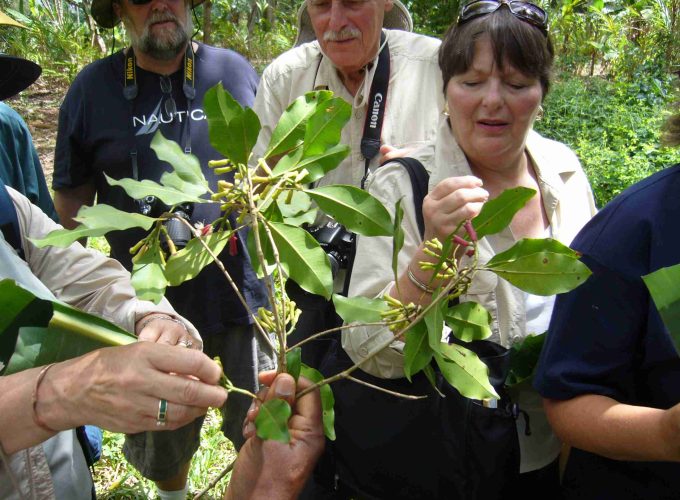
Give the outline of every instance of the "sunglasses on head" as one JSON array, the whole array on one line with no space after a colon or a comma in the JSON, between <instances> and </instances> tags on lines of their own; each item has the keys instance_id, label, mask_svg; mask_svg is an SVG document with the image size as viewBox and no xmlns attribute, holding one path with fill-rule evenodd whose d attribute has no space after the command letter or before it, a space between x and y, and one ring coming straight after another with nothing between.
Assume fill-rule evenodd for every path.
<instances>
[{"instance_id":1,"label":"sunglasses on head","mask_svg":"<svg viewBox=\"0 0 680 500\"><path fill-rule=\"evenodd\" d=\"M516 0L475 0L463 6L458 19L458 25L463 24L475 18L490 14L494 12L505 5L515 17L540 29L547 34L548 22L548 17L546 12L541 8L534 4L528 2Z\"/></svg>"}]
</instances>

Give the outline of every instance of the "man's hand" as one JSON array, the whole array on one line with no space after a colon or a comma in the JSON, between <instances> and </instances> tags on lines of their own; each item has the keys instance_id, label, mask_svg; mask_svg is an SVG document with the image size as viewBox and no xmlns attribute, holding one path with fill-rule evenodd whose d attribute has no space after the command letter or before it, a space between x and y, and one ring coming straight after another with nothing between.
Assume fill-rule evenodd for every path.
<instances>
[{"instance_id":1,"label":"man's hand","mask_svg":"<svg viewBox=\"0 0 680 500\"><path fill-rule=\"evenodd\" d=\"M290 403L293 413L288 423L291 438L289 444L271 440L263 441L255 435L254 421L259 410L259 404L255 404L248 413L243 435L248 439L240 451L226 496L229 499L267 498L273 500L297 498L313 469L323 450L325 441L323 429L321 402L318 389L296 400L295 393L313 385L301 376L296 387L294 379L286 373L277 375L273 372L260 373L260 382L271 387L262 394L264 401L279 397Z\"/></svg>"}]
</instances>

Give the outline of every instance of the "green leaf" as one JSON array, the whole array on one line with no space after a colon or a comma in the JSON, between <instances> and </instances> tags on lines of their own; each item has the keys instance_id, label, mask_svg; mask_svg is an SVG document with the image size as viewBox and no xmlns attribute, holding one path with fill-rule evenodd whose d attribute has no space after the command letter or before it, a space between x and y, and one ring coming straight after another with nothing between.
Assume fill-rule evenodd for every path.
<instances>
[{"instance_id":1,"label":"green leaf","mask_svg":"<svg viewBox=\"0 0 680 500\"><path fill-rule=\"evenodd\" d=\"M438 393L440 397L446 397L439 389L437 385L436 379L436 375L434 369L431 364L427 364L422 370L422 371L430 383L434 390Z\"/></svg>"},{"instance_id":2,"label":"green leaf","mask_svg":"<svg viewBox=\"0 0 680 500\"><path fill-rule=\"evenodd\" d=\"M326 384L320 387L320 393L322 408L322 417L325 435L329 440L334 441L336 438L334 427L334 406L335 402L332 390L329 384ZM322 374L317 370L302 363L301 366L301 375L314 383L320 383L324 378Z\"/></svg>"},{"instance_id":3,"label":"green leaf","mask_svg":"<svg viewBox=\"0 0 680 500\"><path fill-rule=\"evenodd\" d=\"M322 154L331 147L337 145L340 141L342 129L351 117L351 105L341 98L337 97L323 102L317 108L317 109L309 118L306 125L303 148L303 157L309 157Z\"/></svg>"},{"instance_id":4,"label":"green leaf","mask_svg":"<svg viewBox=\"0 0 680 500\"><path fill-rule=\"evenodd\" d=\"M499 397L488 378L488 368L475 353L459 345L441 343L440 354L435 353L434 356L444 378L464 396L468 398L482 400L493 398L498 399Z\"/></svg>"},{"instance_id":5,"label":"green leaf","mask_svg":"<svg viewBox=\"0 0 680 500\"><path fill-rule=\"evenodd\" d=\"M304 169L308 170L308 174L301 182L304 184L310 184L318 180L337 167L349 154L351 150L349 146L341 144L330 148L321 154L305 157L295 165L295 168L300 171Z\"/></svg>"},{"instance_id":6,"label":"green leaf","mask_svg":"<svg viewBox=\"0 0 680 500\"><path fill-rule=\"evenodd\" d=\"M545 339L545 332L544 334L532 335L527 336L522 342L513 345L510 352L510 369L506 381L506 385L511 387L531 378L533 376Z\"/></svg>"},{"instance_id":7,"label":"green leaf","mask_svg":"<svg viewBox=\"0 0 680 500\"><path fill-rule=\"evenodd\" d=\"M258 117L252 109L246 108L241 115L234 117L229 124L228 130L230 135L230 143L231 153L228 157L232 162L236 163L247 164L261 128L261 125Z\"/></svg>"},{"instance_id":8,"label":"green leaf","mask_svg":"<svg viewBox=\"0 0 680 500\"><path fill-rule=\"evenodd\" d=\"M39 248L50 246L60 247L64 248L69 246L78 240L82 238L103 236L109 232L116 230L118 228L112 227L89 228L83 225L80 225L72 230L62 229L52 231L43 238L39 239L28 238L29 240Z\"/></svg>"},{"instance_id":9,"label":"green leaf","mask_svg":"<svg viewBox=\"0 0 680 500\"><path fill-rule=\"evenodd\" d=\"M301 348L297 347L290 350L286 353L286 362L287 372L297 381L299 377L301 369Z\"/></svg>"},{"instance_id":10,"label":"green leaf","mask_svg":"<svg viewBox=\"0 0 680 500\"><path fill-rule=\"evenodd\" d=\"M112 178L104 174L108 183L113 186L120 186L132 199L140 199L150 195L159 199L168 206L171 206L186 202L200 203L204 203L207 201L200 198L179 190L173 187L165 186L146 179L139 181L129 178L118 180Z\"/></svg>"},{"instance_id":11,"label":"green leaf","mask_svg":"<svg viewBox=\"0 0 680 500\"><path fill-rule=\"evenodd\" d=\"M276 203L281 213L281 221L294 226L300 226L304 223L312 224L315 220L317 211L312 205L312 201L306 193L299 191L292 191L293 195L288 203L287 196L281 196ZM264 215L270 220L280 221L270 217L268 213Z\"/></svg>"},{"instance_id":12,"label":"green leaf","mask_svg":"<svg viewBox=\"0 0 680 500\"><path fill-rule=\"evenodd\" d=\"M308 292L322 296L328 300L331 298L333 281L327 255L312 236L303 229L285 224L270 222L269 227L275 244L278 250L282 266L287 275L292 279L302 288Z\"/></svg>"},{"instance_id":13,"label":"green leaf","mask_svg":"<svg viewBox=\"0 0 680 500\"><path fill-rule=\"evenodd\" d=\"M298 165L302 158L303 153L302 149L296 149L285 155L279 160L277 164L272 170L272 175L277 176L292 170L296 170Z\"/></svg>"},{"instance_id":14,"label":"green leaf","mask_svg":"<svg viewBox=\"0 0 680 500\"><path fill-rule=\"evenodd\" d=\"M89 228L114 227L118 230L123 230L138 227L148 231L157 219L140 214L122 211L112 206L104 204L97 204L93 206L82 206L74 220Z\"/></svg>"},{"instance_id":15,"label":"green leaf","mask_svg":"<svg viewBox=\"0 0 680 500\"><path fill-rule=\"evenodd\" d=\"M464 302L458 304L451 308L445 313L445 322L451 329L455 337L463 341L468 342L476 340L483 340L492 335L492 331L491 326L492 318L489 312L482 306L475 302Z\"/></svg>"},{"instance_id":16,"label":"green leaf","mask_svg":"<svg viewBox=\"0 0 680 500\"><path fill-rule=\"evenodd\" d=\"M395 283L398 283L398 257L399 253L403 247L405 238L405 233L403 229L402 224L404 214L404 210L402 206L402 202L403 198L400 198L395 205L395 217L392 231L393 237L392 262L392 267Z\"/></svg>"},{"instance_id":17,"label":"green leaf","mask_svg":"<svg viewBox=\"0 0 680 500\"><path fill-rule=\"evenodd\" d=\"M277 398L266 401L261 405L257 416L255 422L258 437L264 440L273 440L285 443L290 443L290 435L288 429L288 421L292 413L290 406L286 401Z\"/></svg>"},{"instance_id":18,"label":"green leaf","mask_svg":"<svg viewBox=\"0 0 680 500\"><path fill-rule=\"evenodd\" d=\"M293 101L282 115L272 134L265 156L267 158L283 154L300 145L305 135L305 126L309 117L316 111L319 104L330 99L333 94L329 91L313 91L299 97Z\"/></svg>"},{"instance_id":19,"label":"green leaf","mask_svg":"<svg viewBox=\"0 0 680 500\"><path fill-rule=\"evenodd\" d=\"M427 328L428 336L428 341L430 348L438 353L442 340L445 310L448 304L443 300L438 302L435 306L430 309L424 318L424 322ZM439 294L436 289L432 297L433 302L436 300Z\"/></svg>"},{"instance_id":20,"label":"green leaf","mask_svg":"<svg viewBox=\"0 0 680 500\"><path fill-rule=\"evenodd\" d=\"M496 255L486 264L485 269L492 271L518 288L531 294L547 296L570 291L584 282L592 274L585 264L578 260L577 253L553 239L524 239L519 241L508 250Z\"/></svg>"},{"instance_id":21,"label":"green leaf","mask_svg":"<svg viewBox=\"0 0 680 500\"><path fill-rule=\"evenodd\" d=\"M196 238L192 238L183 249L180 250L169 258L165 267L165 276L169 286L177 286L186 281L194 278L208 265L214 260L204 248L200 240ZM211 250L217 255L221 253L232 235L231 231L220 232L211 234L203 239Z\"/></svg>"},{"instance_id":22,"label":"green leaf","mask_svg":"<svg viewBox=\"0 0 680 500\"><path fill-rule=\"evenodd\" d=\"M204 98L204 108L208 124L210 143L213 147L224 156L231 159L232 150L229 123L237 116L243 114L243 108L224 88L221 81L205 93Z\"/></svg>"},{"instance_id":23,"label":"green leaf","mask_svg":"<svg viewBox=\"0 0 680 500\"><path fill-rule=\"evenodd\" d=\"M519 187L506 190L494 199L487 201L484 205L479 215L471 221L479 239L488 235L498 233L507 227L516 213L535 195L536 191L532 189L524 187Z\"/></svg>"},{"instance_id":24,"label":"green leaf","mask_svg":"<svg viewBox=\"0 0 680 500\"><path fill-rule=\"evenodd\" d=\"M184 192L194 197L200 197L208 192L207 181L205 185L196 183L189 182L183 179L175 172L166 172L161 175L160 183L165 186Z\"/></svg>"},{"instance_id":25,"label":"green leaf","mask_svg":"<svg viewBox=\"0 0 680 500\"><path fill-rule=\"evenodd\" d=\"M404 370L406 378L411 382L412 376L428 366L435 352L430 347L428 341L428 330L424 322L421 321L412 326L410 330L406 332L405 338L404 359Z\"/></svg>"},{"instance_id":26,"label":"green leaf","mask_svg":"<svg viewBox=\"0 0 680 500\"><path fill-rule=\"evenodd\" d=\"M677 351L680 352L680 264L672 266L661 268L643 277L642 278L650 293L656 307L665 325L669 332Z\"/></svg>"},{"instance_id":27,"label":"green leaf","mask_svg":"<svg viewBox=\"0 0 680 500\"><path fill-rule=\"evenodd\" d=\"M159 160L169 163L173 168L174 172L170 173L166 172L161 178L161 183L167 186L174 187L180 191L191 190L193 195L198 197L207 192L208 188L208 183L202 171L199 160L195 155L186 153L176 142L166 139L159 130L155 134L150 144L150 146L155 152Z\"/></svg>"},{"instance_id":28,"label":"green leaf","mask_svg":"<svg viewBox=\"0 0 680 500\"><path fill-rule=\"evenodd\" d=\"M104 204L99 204L92 206L82 206L74 220L82 223L72 230L62 229L53 231L41 239L30 239L39 249L48 246L67 247L79 239L86 237L99 237L115 230L125 230L131 228L138 227L148 230L154 223L156 219L139 214L126 212Z\"/></svg>"},{"instance_id":29,"label":"green leaf","mask_svg":"<svg viewBox=\"0 0 680 500\"><path fill-rule=\"evenodd\" d=\"M124 345L135 342L137 338L115 325L103 319L86 313L54 300L38 297L11 280L1 280L0 285L0 309L4 312L0 317L0 363L7 368L3 374L9 374L29 368L72 358L101 347Z\"/></svg>"},{"instance_id":30,"label":"green leaf","mask_svg":"<svg viewBox=\"0 0 680 500\"><path fill-rule=\"evenodd\" d=\"M163 270L164 266L160 252L158 241L154 241L152 246L145 251L133 265L132 276L131 282L138 298L142 300L148 300L158 304L163 296L168 283Z\"/></svg>"},{"instance_id":31,"label":"green leaf","mask_svg":"<svg viewBox=\"0 0 680 500\"><path fill-rule=\"evenodd\" d=\"M367 192L357 187L346 185L332 185L305 191L318 205L324 212L332 217L350 231L367 236L390 236L392 232L392 223L389 213L379 201Z\"/></svg>"},{"instance_id":32,"label":"green leaf","mask_svg":"<svg viewBox=\"0 0 680 500\"><path fill-rule=\"evenodd\" d=\"M373 323L382 321L381 312L388 310L389 307L383 299L370 299L366 297L358 296L349 298L338 294L333 294L333 301L336 313L342 318L345 323L351 323L355 322L366 323Z\"/></svg>"}]
</instances>

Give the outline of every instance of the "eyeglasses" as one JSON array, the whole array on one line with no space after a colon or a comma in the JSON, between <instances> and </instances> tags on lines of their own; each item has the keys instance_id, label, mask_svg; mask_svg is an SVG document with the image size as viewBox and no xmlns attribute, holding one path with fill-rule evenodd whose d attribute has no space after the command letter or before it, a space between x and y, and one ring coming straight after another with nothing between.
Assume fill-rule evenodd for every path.
<instances>
[{"instance_id":1,"label":"eyeglasses","mask_svg":"<svg viewBox=\"0 0 680 500\"><path fill-rule=\"evenodd\" d=\"M160 83L161 91L168 96L167 97L164 103L164 108L166 113L169 117L173 117L177 111L176 104L174 99L172 95L172 83L171 79L167 76L162 75L160 78Z\"/></svg>"},{"instance_id":2,"label":"eyeglasses","mask_svg":"<svg viewBox=\"0 0 680 500\"><path fill-rule=\"evenodd\" d=\"M505 5L515 17L532 25L540 29L546 34L548 26L548 15L543 9L532 3L516 0L475 0L462 7L458 20L458 26L471 20L494 12Z\"/></svg>"}]
</instances>

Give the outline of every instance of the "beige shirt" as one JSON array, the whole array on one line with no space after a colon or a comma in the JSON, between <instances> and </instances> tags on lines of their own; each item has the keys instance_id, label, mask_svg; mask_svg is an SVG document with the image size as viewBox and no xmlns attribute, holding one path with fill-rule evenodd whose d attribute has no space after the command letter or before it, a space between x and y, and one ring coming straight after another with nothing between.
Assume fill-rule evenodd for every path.
<instances>
[{"instance_id":1,"label":"beige shirt","mask_svg":"<svg viewBox=\"0 0 680 500\"><path fill-rule=\"evenodd\" d=\"M117 261L105 257L97 252L85 249L77 242L67 248L47 247L39 250L28 238L41 238L49 232L60 227L17 191L7 187L16 209L26 261L18 259L15 252L0 234L0 279L13 279L42 298L52 299L52 293L57 299L96 315L103 317L129 331L134 331L136 320L152 312L162 312L177 316L165 298L158 305L137 299L130 283L130 275ZM18 495L5 467L0 466L0 499L30 498L51 499L89 499L92 484L81 448L73 431L63 431L39 445L15 453L9 457L11 471L22 493ZM191 333L199 339L198 332L188 321L184 320Z\"/></svg>"},{"instance_id":2,"label":"beige shirt","mask_svg":"<svg viewBox=\"0 0 680 500\"><path fill-rule=\"evenodd\" d=\"M365 162L360 150L360 146L368 104L368 95L376 66L375 62L368 74L368 79L353 98L342 83L335 68L328 57L323 57L318 42L314 41L288 51L272 62L265 70L262 76L253 108L259 117L262 127L254 152L254 158L262 157L267 149L272 133L282 113L298 97L313 90L328 89L353 104L351 118L343 130L341 142L351 147L351 153L339 166L320 181L318 185L343 184L359 186L365 170ZM440 42L433 38L397 30L385 30L390 52L390 75L387 102L381 138L383 143L398 146L431 140L435 135L440 114L444 107L443 85L437 59ZM378 155L371 161L371 168L378 166Z\"/></svg>"},{"instance_id":3,"label":"beige shirt","mask_svg":"<svg viewBox=\"0 0 680 500\"><path fill-rule=\"evenodd\" d=\"M566 145L544 138L532 131L527 140L527 150L534 164L545 210L549 220L553 238L568 245L582 227L596 212L592 191L576 156ZM491 272L478 272L462 301L476 301L491 313L493 334L490 340L507 347L525 338L527 334L524 293ZM411 182L408 173L401 165L389 163L370 176L366 185L367 190L382 202L393 216L395 203L403 197L405 242L398 260L398 274L403 273L421 242L415 216ZM392 287L394 281L391 267L392 239L387 237L358 237L356 257L349 288L349 296L379 297ZM446 119L441 119L436 141L412 155L422 162L430 173L429 190L445 178L472 174L464 154L454 140ZM550 453L539 453L533 464L543 462L545 457L552 454L549 460L539 466L547 465L558 454L559 444L547 425L537 393L527 385L518 396L520 405L530 413L534 441L545 440ZM387 328L358 326L344 332L342 336L343 347L354 362L359 362L380 345L385 343L392 334ZM391 346L362 365L363 370L375 376L386 378L403 378L403 341L394 341ZM495 255L511 247L516 241L508 228L501 233L483 238L478 245L478 257L481 265ZM528 464L529 451L522 449L523 469L537 468ZM520 419L520 440L522 445L524 426Z\"/></svg>"},{"instance_id":4,"label":"beige shirt","mask_svg":"<svg viewBox=\"0 0 680 500\"><path fill-rule=\"evenodd\" d=\"M26 265L35 276L61 301L87 312L103 317L130 332L134 332L135 323L140 318L152 312L161 312L177 316L169 302L164 297L158 305L151 302L137 299L130 281L130 274L116 260L107 258L95 251L83 248L78 242L66 248L50 247L39 248L30 242L29 238L39 239L61 226L55 223L21 194L7 187L16 208L21 233ZM183 318L191 334L200 339L199 334L190 322Z\"/></svg>"}]
</instances>

